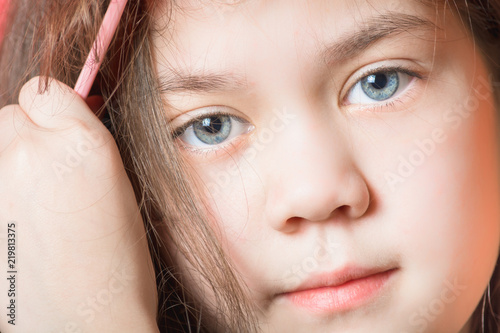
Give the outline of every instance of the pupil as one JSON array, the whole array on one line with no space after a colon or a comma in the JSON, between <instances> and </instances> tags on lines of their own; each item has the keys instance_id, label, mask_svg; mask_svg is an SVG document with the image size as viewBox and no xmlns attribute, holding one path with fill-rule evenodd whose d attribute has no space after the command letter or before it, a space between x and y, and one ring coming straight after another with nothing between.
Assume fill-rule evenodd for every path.
<instances>
[{"instance_id":1,"label":"pupil","mask_svg":"<svg viewBox=\"0 0 500 333\"><path fill-rule=\"evenodd\" d=\"M211 116L208 116L199 120L194 122L192 126L194 133L198 139L204 143L209 145L213 145L221 143L227 139L230 136L232 127L231 117L224 115L215 115Z\"/></svg>"},{"instance_id":2,"label":"pupil","mask_svg":"<svg viewBox=\"0 0 500 333\"><path fill-rule=\"evenodd\" d=\"M399 87L399 74L395 71L391 71L389 72L382 72L369 75L363 79L360 83L364 94L368 97L377 101L381 101L386 100L394 95L397 91Z\"/></svg>"},{"instance_id":3,"label":"pupil","mask_svg":"<svg viewBox=\"0 0 500 333\"><path fill-rule=\"evenodd\" d=\"M209 133L212 134L220 132L220 131L222 127L222 122L220 118L218 117L213 117L211 118L206 118L202 121L203 127L204 130Z\"/></svg>"},{"instance_id":4,"label":"pupil","mask_svg":"<svg viewBox=\"0 0 500 333\"><path fill-rule=\"evenodd\" d=\"M382 74L375 74L377 75L373 75L370 81L372 85L375 89L382 89L387 86L388 80L388 79L386 75Z\"/></svg>"}]
</instances>

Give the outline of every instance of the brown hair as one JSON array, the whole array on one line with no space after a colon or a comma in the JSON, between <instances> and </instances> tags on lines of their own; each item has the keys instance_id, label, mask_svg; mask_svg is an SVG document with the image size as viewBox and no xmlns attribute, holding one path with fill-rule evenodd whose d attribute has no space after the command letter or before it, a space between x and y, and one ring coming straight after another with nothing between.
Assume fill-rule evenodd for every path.
<instances>
[{"instance_id":1,"label":"brown hair","mask_svg":"<svg viewBox=\"0 0 500 333\"><path fill-rule=\"evenodd\" d=\"M156 6L154 1L129 1L115 41L112 45L103 64L97 82L106 101L105 107L111 119L113 133L120 149L123 161L133 185L144 218L157 279L159 301L158 324L162 331L204 331L209 324L211 330L252 331L251 309L242 301L246 297L218 243L212 229L205 222L205 218L194 200L195 196L187 182L184 168L170 136L169 125L163 115L165 106L160 98L157 81L153 73L153 57L151 37L152 22L146 6ZM20 88L29 78L37 75L51 77L73 86L96 35L102 16L109 1L67 0L39 1L12 1L8 16L10 20L0 54L1 81L0 92L0 106L15 102ZM200 305L185 286L185 277L180 275L169 250L174 248L188 260L191 266L203 275L204 281L213 291L218 309L217 313L210 313Z\"/></svg>"},{"instance_id":2,"label":"brown hair","mask_svg":"<svg viewBox=\"0 0 500 333\"><path fill-rule=\"evenodd\" d=\"M104 96L111 121L111 129L120 148L123 160L134 187L148 233L151 254L155 265L159 298L158 323L161 331L234 331L245 332L256 331L253 309L245 302L246 290L239 284L235 273L222 250L215 230L207 224L207 220L198 204L183 162L175 148L164 113L165 104L160 97L157 79L154 73L154 55L151 38L153 26L150 9L166 0L130 0L115 41L109 51L97 80L96 91ZM5 38L0 49L0 106L15 102L20 86L35 75L49 76L73 86L97 32L105 8L110 0L11 0ZM454 9L473 34L496 81L500 80L500 68L495 58L500 49L500 3L496 1L478 0L430 1L435 6L444 4ZM496 315L500 312L500 277L497 265L484 298L473 314L472 332L496 332L500 330ZM186 277L181 275L171 252L175 248L186 258L192 267L203 275L204 281L214 293L218 311L211 314L185 286Z\"/></svg>"}]
</instances>

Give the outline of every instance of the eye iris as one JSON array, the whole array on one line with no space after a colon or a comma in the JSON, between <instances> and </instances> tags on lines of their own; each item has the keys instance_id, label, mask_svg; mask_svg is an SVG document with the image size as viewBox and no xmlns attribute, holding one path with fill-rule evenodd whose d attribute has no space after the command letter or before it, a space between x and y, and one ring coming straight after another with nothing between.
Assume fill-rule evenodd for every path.
<instances>
[{"instance_id":1,"label":"eye iris","mask_svg":"<svg viewBox=\"0 0 500 333\"><path fill-rule=\"evenodd\" d=\"M214 116L210 117L204 118L198 121L193 124L193 129L194 133L199 140L207 144L212 144L210 145L218 144L222 142L227 139L231 131L231 120L229 116Z\"/></svg>"},{"instance_id":2,"label":"eye iris","mask_svg":"<svg viewBox=\"0 0 500 333\"><path fill-rule=\"evenodd\" d=\"M373 74L366 77L361 81L361 86L364 93L370 98L375 100L380 101L386 100L393 96L397 91L399 86L399 78L398 73L393 71L394 72L379 73Z\"/></svg>"}]
</instances>

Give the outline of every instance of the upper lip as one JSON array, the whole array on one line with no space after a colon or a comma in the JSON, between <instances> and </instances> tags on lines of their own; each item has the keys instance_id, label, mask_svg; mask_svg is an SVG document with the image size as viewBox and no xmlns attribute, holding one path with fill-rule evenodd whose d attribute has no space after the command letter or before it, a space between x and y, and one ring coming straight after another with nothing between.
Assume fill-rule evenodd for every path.
<instances>
[{"instance_id":1,"label":"upper lip","mask_svg":"<svg viewBox=\"0 0 500 333\"><path fill-rule=\"evenodd\" d=\"M326 287L336 287L351 281L364 278L396 269L395 267L361 267L353 265L348 265L334 271L328 272L318 273L311 275L295 288L283 293L285 294Z\"/></svg>"}]
</instances>

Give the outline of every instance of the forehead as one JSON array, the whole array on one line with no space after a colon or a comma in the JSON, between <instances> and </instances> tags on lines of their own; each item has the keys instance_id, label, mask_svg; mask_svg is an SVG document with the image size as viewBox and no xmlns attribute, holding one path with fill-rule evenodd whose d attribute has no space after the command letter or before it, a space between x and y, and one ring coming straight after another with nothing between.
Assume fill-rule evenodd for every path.
<instances>
[{"instance_id":1,"label":"forehead","mask_svg":"<svg viewBox=\"0 0 500 333\"><path fill-rule=\"evenodd\" d=\"M202 47L244 39L248 42L253 37L260 40L267 39L270 44L287 37L291 40L308 40L312 43L317 38L334 38L361 25L372 17L392 13L394 17L398 14L409 14L417 16L436 18L436 6L421 0L298 0L179 0L170 2L170 7L155 11L154 14L158 35L178 46L190 47L193 51L193 46L198 45Z\"/></svg>"},{"instance_id":2,"label":"forehead","mask_svg":"<svg viewBox=\"0 0 500 333\"><path fill-rule=\"evenodd\" d=\"M279 66L289 69L293 62L305 66L313 66L332 50L339 51L333 58L337 61L342 61L341 56L351 58L375 41L390 33L397 35L407 31L415 35L420 33L413 28L419 28L435 35L440 31L436 7L418 0L373 0L369 1L351 0L272 0L248 0L244 1L228 0L184 0L175 2L169 10L155 12L157 33L154 37L157 54L158 72L166 77L171 76L172 72L201 73L208 71L226 73L230 72L246 78L252 75L264 74L279 71ZM325 45L329 44L335 46L327 52ZM250 68L254 73L247 73Z\"/></svg>"},{"instance_id":3,"label":"forehead","mask_svg":"<svg viewBox=\"0 0 500 333\"><path fill-rule=\"evenodd\" d=\"M298 22L301 18L314 22L320 23L325 20L338 22L340 26L348 20L361 18L365 15L380 13L388 11L401 12L421 12L425 10L430 13L435 12L436 6L441 1L431 0L173 0L165 3L164 7L153 13L160 22L173 19L174 23L200 21L216 24L229 24L235 19L250 18L256 24L263 23L267 20L279 20L280 23L284 23L284 18L288 16L289 20ZM285 15L276 15L280 13ZM165 16L168 11L169 15Z\"/></svg>"}]
</instances>

